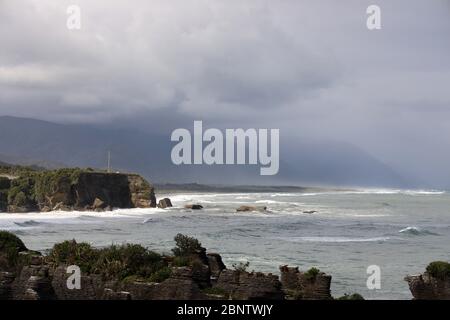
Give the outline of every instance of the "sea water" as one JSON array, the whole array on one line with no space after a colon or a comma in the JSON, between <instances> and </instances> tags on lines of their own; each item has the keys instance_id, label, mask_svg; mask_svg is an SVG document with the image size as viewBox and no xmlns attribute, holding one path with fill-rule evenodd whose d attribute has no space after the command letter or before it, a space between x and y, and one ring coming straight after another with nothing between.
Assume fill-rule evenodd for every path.
<instances>
[{"instance_id":1,"label":"sea water","mask_svg":"<svg viewBox=\"0 0 450 320\"><path fill-rule=\"evenodd\" d=\"M57 242L68 239L88 242L96 246L126 243L139 243L157 251L169 253L174 244L173 238L178 232L198 238L209 251L220 253L229 269L236 263L250 261L249 269L278 274L279 265L299 266L302 271L314 266L333 276L331 289L334 296L357 292L369 299L408 299L412 297L404 279L405 275L423 272L428 263L435 260L450 261L450 193L438 191L369 190L352 190L348 191L246 193L195 193L177 192L159 193L157 198L170 197L174 207L166 209L125 209L102 213L64 212L14 214L0 214L0 229L11 231L21 237L30 249L46 251ZM377 265L381 270L381 288L373 290L367 288L367 267ZM267 206L267 212L236 212L236 208L242 205ZM204 209L199 211L184 209L184 205L193 203L204 205Z\"/></svg>"}]
</instances>

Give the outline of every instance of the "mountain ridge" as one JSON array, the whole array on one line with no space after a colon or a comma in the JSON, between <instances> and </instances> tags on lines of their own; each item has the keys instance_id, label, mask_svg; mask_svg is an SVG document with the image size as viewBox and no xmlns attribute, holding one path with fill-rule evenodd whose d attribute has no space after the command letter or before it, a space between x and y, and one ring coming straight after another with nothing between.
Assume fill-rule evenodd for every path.
<instances>
[{"instance_id":1,"label":"mountain ridge","mask_svg":"<svg viewBox=\"0 0 450 320\"><path fill-rule=\"evenodd\" d=\"M6 116L0 116L0 154L4 154L0 159L6 162L4 158L16 159L23 164L29 164L33 161L44 163L58 167L83 167L106 168L108 150L112 155L113 170L138 172L155 183L182 183L223 184L237 185L241 184L272 185L280 184L301 185L403 187L411 184L389 167L359 148L349 144L328 141L317 143L299 141L294 144L280 140L280 174L272 177L261 177L257 166L195 165L175 166L171 161L170 155L173 144L168 136L145 133L137 129L116 129L113 124L109 126L99 126L76 124L62 124L39 120Z\"/></svg>"}]
</instances>

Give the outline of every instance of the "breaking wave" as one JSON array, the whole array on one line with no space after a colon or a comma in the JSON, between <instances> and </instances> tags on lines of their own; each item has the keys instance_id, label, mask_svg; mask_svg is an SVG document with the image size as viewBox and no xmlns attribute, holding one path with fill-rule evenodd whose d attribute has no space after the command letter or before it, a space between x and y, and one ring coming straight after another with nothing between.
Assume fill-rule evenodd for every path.
<instances>
[{"instance_id":1,"label":"breaking wave","mask_svg":"<svg viewBox=\"0 0 450 320\"><path fill-rule=\"evenodd\" d=\"M34 227L39 226L44 224L43 222L39 222L34 220L26 220L28 221L20 222L14 222L15 225L22 227Z\"/></svg>"},{"instance_id":2,"label":"breaking wave","mask_svg":"<svg viewBox=\"0 0 450 320\"><path fill-rule=\"evenodd\" d=\"M421 235L437 235L437 234L417 227L409 226L405 228L400 230L399 233L410 235L418 236Z\"/></svg>"},{"instance_id":3,"label":"breaking wave","mask_svg":"<svg viewBox=\"0 0 450 320\"><path fill-rule=\"evenodd\" d=\"M284 240L294 242L315 242L334 243L338 243L359 242L382 242L387 241L391 238L387 237L383 237L361 238L339 237L319 236L313 236L309 237L303 237L285 238L281 239Z\"/></svg>"}]
</instances>

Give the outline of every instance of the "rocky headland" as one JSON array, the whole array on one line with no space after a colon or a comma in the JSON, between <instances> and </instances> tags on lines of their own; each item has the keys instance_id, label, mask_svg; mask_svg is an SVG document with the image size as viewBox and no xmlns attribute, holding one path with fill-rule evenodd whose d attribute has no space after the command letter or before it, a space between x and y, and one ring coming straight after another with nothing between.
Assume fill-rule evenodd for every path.
<instances>
[{"instance_id":1,"label":"rocky headland","mask_svg":"<svg viewBox=\"0 0 450 320\"><path fill-rule=\"evenodd\" d=\"M104 248L96 248L87 243L78 243L74 240L58 243L45 253L29 250L15 234L0 230L0 300L196 300L333 300L330 289L332 277L313 267L306 271L300 271L298 267L280 266L280 275L252 271L248 271L249 264L240 263L229 268L224 264L219 254L207 252L196 239L179 234L175 238L176 245L170 254L160 254L137 244L112 245ZM434 300L439 299L450 299L450 263L437 261L430 263L425 274L405 277L414 299ZM70 286L75 276L73 266L79 267L79 287ZM362 300L362 296L356 293L338 298L338 300Z\"/></svg>"},{"instance_id":2,"label":"rocky headland","mask_svg":"<svg viewBox=\"0 0 450 320\"><path fill-rule=\"evenodd\" d=\"M81 211L88 210L101 211L116 208L143 208L156 206L156 200L153 186L138 174L111 173L87 169L80 169L76 168L53 170L37 170L25 167L0 167L0 211L7 212L22 212L63 210L70 211L74 210Z\"/></svg>"}]
</instances>

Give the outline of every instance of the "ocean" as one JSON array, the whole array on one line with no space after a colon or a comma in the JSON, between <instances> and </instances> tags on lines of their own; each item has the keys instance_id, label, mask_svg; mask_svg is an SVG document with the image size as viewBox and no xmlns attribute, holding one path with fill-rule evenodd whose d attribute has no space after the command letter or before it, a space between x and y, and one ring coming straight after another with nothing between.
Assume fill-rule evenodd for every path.
<instances>
[{"instance_id":1,"label":"ocean","mask_svg":"<svg viewBox=\"0 0 450 320\"><path fill-rule=\"evenodd\" d=\"M18 235L31 250L47 251L57 242L69 239L88 242L97 247L125 243L138 243L160 252L169 252L174 245L173 238L178 232L198 238L208 251L220 253L226 265L231 269L233 264L250 261L249 270L277 273L280 265L299 266L301 271L316 267L332 276L331 294L336 297L349 293L359 293L368 299L412 299L404 276L423 272L428 263L435 260L450 261L450 194L442 191L383 190L379 189L287 192L275 189L268 192L212 192L161 191L157 193L157 198L169 197L175 207L166 209L120 209L105 213L83 212L65 212L10 214L0 214L0 229L10 231ZM371 265L378 265L381 271L381 288L370 290L366 287L367 269ZM236 212L236 208L242 205L267 206L267 212ZM199 211L184 209L184 204L202 204L205 208Z\"/></svg>"}]
</instances>

